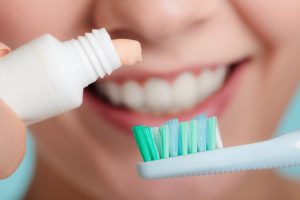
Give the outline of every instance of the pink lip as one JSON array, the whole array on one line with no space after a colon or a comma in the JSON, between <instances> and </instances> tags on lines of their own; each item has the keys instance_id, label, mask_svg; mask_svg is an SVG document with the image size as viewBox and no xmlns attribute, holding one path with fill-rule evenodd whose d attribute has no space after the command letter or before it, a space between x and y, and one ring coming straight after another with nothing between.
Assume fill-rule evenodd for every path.
<instances>
[{"instance_id":1,"label":"pink lip","mask_svg":"<svg viewBox=\"0 0 300 200\"><path fill-rule=\"evenodd\" d=\"M189 120L193 117L198 114L205 113L210 116L213 115L220 116L230 101L234 94L238 86L239 79L241 76L243 70L248 62L245 62L238 66L229 79L225 85L217 92L209 98L195 107L189 110L179 113L173 115L161 116L154 116L150 114L142 113L135 112L124 108L115 107L103 102L97 98L94 94L89 91L85 91L84 96L86 104L93 110L98 113L101 118L114 126L116 126L123 130L122 132L126 133L131 135L131 128L132 126L141 124L153 126L158 126L170 119L177 118L181 121L185 121ZM177 115L180 114L180 116Z\"/></svg>"},{"instance_id":2,"label":"pink lip","mask_svg":"<svg viewBox=\"0 0 300 200\"><path fill-rule=\"evenodd\" d=\"M141 70L133 70L119 73L120 71L115 72L112 76L107 76L102 79L100 79L96 82L101 82L113 79L113 81L121 84L126 81L129 80L133 80L141 83L146 79L149 77L156 77L161 78L165 80L172 81L180 74L187 71L191 72L194 74L198 74L202 71L208 68L210 68L210 70L214 70L219 66L217 65L209 65L211 66L202 67L192 66L182 69L172 70L172 72L160 72Z\"/></svg>"}]
</instances>

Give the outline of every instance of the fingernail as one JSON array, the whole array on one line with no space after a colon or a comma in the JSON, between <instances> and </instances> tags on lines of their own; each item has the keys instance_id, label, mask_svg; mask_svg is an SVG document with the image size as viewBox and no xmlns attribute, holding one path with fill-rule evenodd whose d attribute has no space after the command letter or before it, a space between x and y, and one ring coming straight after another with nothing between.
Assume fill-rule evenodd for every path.
<instances>
[{"instance_id":1,"label":"fingernail","mask_svg":"<svg viewBox=\"0 0 300 200\"><path fill-rule=\"evenodd\" d=\"M9 47L2 43L0 43L0 56L2 56L10 52L11 50Z\"/></svg>"}]
</instances>

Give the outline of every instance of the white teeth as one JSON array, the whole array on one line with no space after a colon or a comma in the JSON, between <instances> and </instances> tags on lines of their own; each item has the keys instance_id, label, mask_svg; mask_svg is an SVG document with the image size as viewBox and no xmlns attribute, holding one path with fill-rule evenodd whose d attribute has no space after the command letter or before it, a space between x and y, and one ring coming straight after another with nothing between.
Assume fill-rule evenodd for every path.
<instances>
[{"instance_id":1,"label":"white teeth","mask_svg":"<svg viewBox=\"0 0 300 200\"><path fill-rule=\"evenodd\" d=\"M227 69L224 65L224 67L220 67L215 70L214 75L214 79L215 89L219 89L217 88L221 87L225 80L225 78L227 74Z\"/></svg>"},{"instance_id":2,"label":"white teeth","mask_svg":"<svg viewBox=\"0 0 300 200\"><path fill-rule=\"evenodd\" d=\"M132 109L137 110L142 108L144 103L144 99L143 90L141 86L137 83L133 81L127 81L121 88L121 99L123 104L128 107Z\"/></svg>"},{"instance_id":3,"label":"white teeth","mask_svg":"<svg viewBox=\"0 0 300 200\"><path fill-rule=\"evenodd\" d=\"M148 110L151 110L155 112L161 112L169 110L172 104L171 100L171 88L169 84L165 81L161 79L157 78L152 78L148 80L147 80L144 86L144 92L146 105Z\"/></svg>"},{"instance_id":4,"label":"white teeth","mask_svg":"<svg viewBox=\"0 0 300 200\"><path fill-rule=\"evenodd\" d=\"M192 73L187 72L178 76L173 85L173 98L175 109L183 109L188 108L194 106L195 102L197 101L196 97L197 97L196 91L197 91L196 83L196 79L194 77Z\"/></svg>"},{"instance_id":5,"label":"white teeth","mask_svg":"<svg viewBox=\"0 0 300 200\"><path fill-rule=\"evenodd\" d=\"M138 111L154 112L158 113L179 111L185 109L193 107L198 103L206 99L222 86L226 76L228 67L219 67L214 70L206 69L196 76L189 72L182 73L177 77L173 83L171 83L159 78L151 78L145 81L144 85L131 80L126 82L120 86L113 82L100 83L97 87L98 92L104 93L114 105L123 105L131 109Z\"/></svg>"},{"instance_id":6,"label":"white teeth","mask_svg":"<svg viewBox=\"0 0 300 200\"><path fill-rule=\"evenodd\" d=\"M97 84L97 88L98 92L102 92L102 93L106 94L110 101L115 105L119 105L121 103L120 86L113 82L107 82L103 83Z\"/></svg>"},{"instance_id":7,"label":"white teeth","mask_svg":"<svg viewBox=\"0 0 300 200\"><path fill-rule=\"evenodd\" d=\"M206 97L210 95L210 93L212 93L213 86L212 81L213 83L213 72L208 70L204 70L198 77L197 79L197 83L198 89L197 87L198 93L198 100L200 101L204 99Z\"/></svg>"},{"instance_id":8,"label":"white teeth","mask_svg":"<svg viewBox=\"0 0 300 200\"><path fill-rule=\"evenodd\" d=\"M198 100L199 101L200 101L208 97L209 96L219 88L223 83L225 79L227 71L227 68L223 67L220 67L215 70L216 71L207 70L207 69L202 72L198 77L197 80Z\"/></svg>"}]
</instances>

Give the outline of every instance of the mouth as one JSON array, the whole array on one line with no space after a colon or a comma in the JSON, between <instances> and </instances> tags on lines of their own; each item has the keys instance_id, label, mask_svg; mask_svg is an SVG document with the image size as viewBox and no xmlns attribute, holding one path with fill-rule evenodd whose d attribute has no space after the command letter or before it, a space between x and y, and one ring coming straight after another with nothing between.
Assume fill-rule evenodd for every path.
<instances>
[{"instance_id":1,"label":"mouth","mask_svg":"<svg viewBox=\"0 0 300 200\"><path fill-rule=\"evenodd\" d=\"M120 128L125 132L130 133L131 127L138 124L145 124L153 126L159 125L172 118L178 118L181 120L188 120L197 114L203 113L220 116L222 112L236 91L237 83L243 68L249 63L251 59L247 57L228 64L217 65L206 67L192 67L183 71L175 72L167 74L152 74L145 76L133 76L127 79L117 79L110 78L99 81L89 86L85 92L84 96L86 101L99 115L104 120Z\"/></svg>"}]
</instances>

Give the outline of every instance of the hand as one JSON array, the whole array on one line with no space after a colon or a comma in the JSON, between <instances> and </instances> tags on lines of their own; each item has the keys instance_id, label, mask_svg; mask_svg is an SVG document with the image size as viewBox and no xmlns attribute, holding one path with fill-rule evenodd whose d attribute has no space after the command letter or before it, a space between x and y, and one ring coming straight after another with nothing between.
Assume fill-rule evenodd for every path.
<instances>
[{"instance_id":1,"label":"hand","mask_svg":"<svg viewBox=\"0 0 300 200\"><path fill-rule=\"evenodd\" d=\"M1 99L0 95L0 179L6 178L12 174L17 168L23 159L26 147L26 131L25 126L23 123L9 107L5 105L5 103ZM10 50L7 46L0 42L0 57L10 52Z\"/></svg>"}]
</instances>

